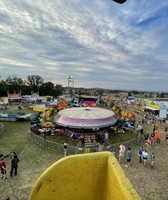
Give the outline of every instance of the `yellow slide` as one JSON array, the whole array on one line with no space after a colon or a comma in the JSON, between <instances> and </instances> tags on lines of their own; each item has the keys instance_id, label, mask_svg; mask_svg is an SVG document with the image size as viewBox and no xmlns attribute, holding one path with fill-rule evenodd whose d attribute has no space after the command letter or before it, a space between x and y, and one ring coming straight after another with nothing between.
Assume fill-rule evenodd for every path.
<instances>
[{"instance_id":1,"label":"yellow slide","mask_svg":"<svg viewBox=\"0 0 168 200\"><path fill-rule=\"evenodd\" d=\"M114 155L110 152L99 152L97 153L81 154L69 156L61 159L49 167L39 178L35 184L31 192L30 196L30 200L140 200L140 198L130 182L126 177L123 171Z\"/></svg>"}]
</instances>

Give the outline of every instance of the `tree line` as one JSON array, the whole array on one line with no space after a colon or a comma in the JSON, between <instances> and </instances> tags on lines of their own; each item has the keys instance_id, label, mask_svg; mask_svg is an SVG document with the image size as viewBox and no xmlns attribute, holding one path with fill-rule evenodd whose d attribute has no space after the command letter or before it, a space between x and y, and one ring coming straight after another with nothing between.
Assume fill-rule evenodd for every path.
<instances>
[{"instance_id":1,"label":"tree line","mask_svg":"<svg viewBox=\"0 0 168 200\"><path fill-rule=\"evenodd\" d=\"M7 92L12 93L18 93L21 91L22 96L23 95L29 95L33 93L37 93L41 96L52 96L57 97L63 94L67 89L68 91L67 87L62 87L62 85L51 83L53 82L44 82L43 78L41 76L37 75L30 75L25 79L19 78L15 76L10 76L5 80L1 80L0 83L0 97L2 97L7 96ZM168 97L168 93L164 92L153 92L137 91L116 90L112 90L100 88L71 88L70 86L69 91L69 92L72 97L74 93L80 95L84 94L85 95L102 96L103 94L104 93L109 94L113 93L114 94L118 94L122 92L127 92L129 96L135 95L137 96L138 95L147 97L155 93L157 98L159 97L161 98Z\"/></svg>"},{"instance_id":2,"label":"tree line","mask_svg":"<svg viewBox=\"0 0 168 200\"><path fill-rule=\"evenodd\" d=\"M30 75L25 79L19 78L15 76L10 76L5 80L1 80L0 83L0 97L7 96L8 91L10 93L19 93L21 90L21 94L24 95L29 95L33 93L37 93L41 96L52 96L57 97L63 94L64 89L62 86L62 85L51 83L53 82L44 82L43 78L41 76L37 75Z\"/></svg>"}]
</instances>

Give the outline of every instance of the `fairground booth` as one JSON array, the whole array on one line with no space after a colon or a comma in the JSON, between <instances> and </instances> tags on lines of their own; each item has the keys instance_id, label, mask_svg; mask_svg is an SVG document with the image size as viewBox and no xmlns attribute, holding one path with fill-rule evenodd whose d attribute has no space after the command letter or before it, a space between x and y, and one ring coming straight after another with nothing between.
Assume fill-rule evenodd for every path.
<instances>
[{"instance_id":1,"label":"fairground booth","mask_svg":"<svg viewBox=\"0 0 168 200\"><path fill-rule=\"evenodd\" d=\"M22 96L22 102L32 103L36 104L40 104L45 103L45 98L39 96L39 94L35 93L34 93L30 95L26 95Z\"/></svg>"},{"instance_id":2,"label":"fairground booth","mask_svg":"<svg viewBox=\"0 0 168 200\"><path fill-rule=\"evenodd\" d=\"M12 94L8 92L7 94L8 98L8 103L11 104L20 104L22 100L21 92L17 93L13 92L15 93Z\"/></svg>"}]
</instances>

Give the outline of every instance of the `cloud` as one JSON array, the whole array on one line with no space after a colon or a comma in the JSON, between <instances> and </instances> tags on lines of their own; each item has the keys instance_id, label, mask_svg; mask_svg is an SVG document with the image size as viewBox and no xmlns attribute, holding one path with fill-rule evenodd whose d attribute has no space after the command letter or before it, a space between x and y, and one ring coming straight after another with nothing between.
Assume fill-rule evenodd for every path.
<instances>
[{"instance_id":1,"label":"cloud","mask_svg":"<svg viewBox=\"0 0 168 200\"><path fill-rule=\"evenodd\" d=\"M114 89L133 89L142 90L142 89L163 91L167 90L165 87L166 78L168 74L167 63L168 65L167 53L168 49L167 40L167 36L168 28L167 24L168 18L168 1L163 1L159 2L156 0L148 1L144 0L138 1L135 0L129 1L121 5L109 0L102 1L86 0L64 0L60 1L44 0L33 1L29 0L25 1L21 0L15 2L7 0L0 1L0 43L1 47L0 56L0 68L1 78L5 79L10 75L19 73L19 77L25 78L29 75L36 74L40 75L45 81L50 81L63 84L63 86L67 86L67 75L73 75L75 80L75 87L94 87Z\"/></svg>"}]
</instances>

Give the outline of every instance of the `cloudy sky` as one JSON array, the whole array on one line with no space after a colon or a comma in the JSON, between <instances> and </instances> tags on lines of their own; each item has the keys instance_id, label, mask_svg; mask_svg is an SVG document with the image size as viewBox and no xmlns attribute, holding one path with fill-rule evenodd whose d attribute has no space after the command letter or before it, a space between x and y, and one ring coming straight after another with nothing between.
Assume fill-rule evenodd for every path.
<instances>
[{"instance_id":1,"label":"cloudy sky","mask_svg":"<svg viewBox=\"0 0 168 200\"><path fill-rule=\"evenodd\" d=\"M51 81L56 84L68 85L67 76L70 75L74 77L75 87L82 87L89 88L93 87L113 89L149 90L156 91L168 91L167 85L168 81L168 0L128 0L123 4L118 4L111 0L19 0L15 1L11 0L0 0L0 73L1 79L5 80L8 76L14 76L25 79L29 75L40 75L44 80L44 82Z\"/></svg>"}]
</instances>

